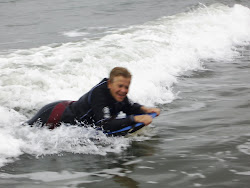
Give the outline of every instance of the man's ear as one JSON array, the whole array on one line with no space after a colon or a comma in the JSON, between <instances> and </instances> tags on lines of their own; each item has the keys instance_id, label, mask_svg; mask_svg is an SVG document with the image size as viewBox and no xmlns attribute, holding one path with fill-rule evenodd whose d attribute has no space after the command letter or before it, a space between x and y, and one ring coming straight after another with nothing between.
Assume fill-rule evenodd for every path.
<instances>
[{"instance_id":1,"label":"man's ear","mask_svg":"<svg viewBox=\"0 0 250 188\"><path fill-rule=\"evenodd\" d=\"M110 79L107 81L107 85L110 90L110 88L111 83Z\"/></svg>"}]
</instances>

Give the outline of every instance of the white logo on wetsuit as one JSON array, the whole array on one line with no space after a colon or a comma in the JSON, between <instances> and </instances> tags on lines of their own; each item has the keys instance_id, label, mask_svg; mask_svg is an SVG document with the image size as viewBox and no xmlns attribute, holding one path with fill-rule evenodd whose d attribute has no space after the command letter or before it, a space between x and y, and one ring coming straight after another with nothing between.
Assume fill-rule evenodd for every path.
<instances>
[{"instance_id":1,"label":"white logo on wetsuit","mask_svg":"<svg viewBox=\"0 0 250 188\"><path fill-rule=\"evenodd\" d=\"M110 118L111 117L109 108L107 107L105 107L103 108L104 118Z\"/></svg>"}]
</instances>

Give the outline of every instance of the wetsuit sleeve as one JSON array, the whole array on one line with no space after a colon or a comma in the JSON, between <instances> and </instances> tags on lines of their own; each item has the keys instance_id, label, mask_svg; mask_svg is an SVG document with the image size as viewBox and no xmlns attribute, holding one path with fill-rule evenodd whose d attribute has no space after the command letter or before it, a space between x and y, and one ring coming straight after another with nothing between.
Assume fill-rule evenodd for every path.
<instances>
[{"instance_id":1,"label":"wetsuit sleeve","mask_svg":"<svg viewBox=\"0 0 250 188\"><path fill-rule=\"evenodd\" d=\"M128 115L143 114L145 113L141 110L142 105L141 105L137 103L135 103L131 100L126 97L124 101L125 105L124 104L123 112L127 114Z\"/></svg>"},{"instance_id":2,"label":"wetsuit sleeve","mask_svg":"<svg viewBox=\"0 0 250 188\"><path fill-rule=\"evenodd\" d=\"M109 121L108 121L101 126L104 129L102 130L109 131L114 131L119 130L129 125L131 125L135 123L134 120L134 119L131 115L131 118L129 115L129 117L118 119L112 119Z\"/></svg>"},{"instance_id":3,"label":"wetsuit sleeve","mask_svg":"<svg viewBox=\"0 0 250 188\"><path fill-rule=\"evenodd\" d=\"M137 123L134 121L134 115L145 114L145 112L141 110L142 105L141 105L138 103L134 103L134 102L130 100L126 97L124 101L123 102L123 106L121 110L122 111L125 113L126 113L127 117L122 119L116 119L112 120L108 123L103 126L104 130L108 130L113 131L121 129L129 125L132 125Z\"/></svg>"},{"instance_id":4,"label":"wetsuit sleeve","mask_svg":"<svg viewBox=\"0 0 250 188\"><path fill-rule=\"evenodd\" d=\"M96 126L98 127L102 127L105 131L111 131L118 130L124 127L133 123L134 123L134 119L133 116L129 116L125 118L117 119L115 119L115 116L112 117L110 110L108 106L108 100L106 94L103 92L101 92L98 90L92 92L90 101L93 114L93 118Z\"/></svg>"},{"instance_id":5,"label":"wetsuit sleeve","mask_svg":"<svg viewBox=\"0 0 250 188\"><path fill-rule=\"evenodd\" d=\"M103 124L103 128L104 130L115 131L123 128L129 125L132 125L136 123L134 120L134 115L139 114L144 114L144 113L141 109L141 105L137 103L133 103L132 101L127 98L126 97L124 101L124 106L122 110L122 111L127 114L127 116L126 118L118 119L111 119L106 123Z\"/></svg>"}]
</instances>

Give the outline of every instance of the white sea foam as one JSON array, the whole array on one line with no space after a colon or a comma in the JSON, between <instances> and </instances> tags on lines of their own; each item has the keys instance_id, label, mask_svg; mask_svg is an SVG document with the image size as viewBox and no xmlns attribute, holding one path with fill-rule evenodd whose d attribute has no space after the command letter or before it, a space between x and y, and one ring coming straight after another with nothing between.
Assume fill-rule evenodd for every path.
<instances>
[{"instance_id":1,"label":"white sea foam","mask_svg":"<svg viewBox=\"0 0 250 188\"><path fill-rule=\"evenodd\" d=\"M249 141L243 144L237 146L237 149L241 152L247 155L250 155L250 139Z\"/></svg>"},{"instance_id":2,"label":"white sea foam","mask_svg":"<svg viewBox=\"0 0 250 188\"><path fill-rule=\"evenodd\" d=\"M98 181L100 180L93 180L89 178L92 176L106 177L110 178L117 175L121 176L125 176L125 173L121 171L123 170L120 168L115 168L111 169L106 169L99 171L90 173L84 172L71 172L67 171L55 172L48 171L31 173L23 174L12 174L2 173L0 174L0 178L9 178L18 180L21 179L28 179L33 180L50 183L61 181L60 182L67 180L66 184L69 184L69 186L76 185L80 183L89 183Z\"/></svg>"},{"instance_id":3,"label":"white sea foam","mask_svg":"<svg viewBox=\"0 0 250 188\"><path fill-rule=\"evenodd\" d=\"M102 36L113 32L115 29L114 27L110 27L106 26L107 27L89 27L80 29L76 29L68 31L62 32L61 34L67 37L72 37L70 38L76 37L80 37L93 36L97 36L101 35Z\"/></svg>"},{"instance_id":4,"label":"white sea foam","mask_svg":"<svg viewBox=\"0 0 250 188\"><path fill-rule=\"evenodd\" d=\"M81 32L77 30L71 30L73 31L63 32L62 34L68 37L77 37L84 36L90 33L85 32Z\"/></svg>"},{"instance_id":5,"label":"white sea foam","mask_svg":"<svg viewBox=\"0 0 250 188\"><path fill-rule=\"evenodd\" d=\"M238 5L231 7L217 4L209 7L202 7L192 11L159 19L142 25L133 26L119 30L102 38L58 45L53 44L38 48L14 51L8 54L0 54L0 143L0 166L24 153L28 153L34 155L57 154L64 151L76 153L92 153L104 155L108 152L119 152L129 145L130 138L106 138L103 134L98 139L92 129L85 130L78 127L62 127L52 131L26 127L20 127L20 123L27 120L42 106L52 101L63 99L76 100L83 94L100 81L103 77L107 77L110 70L115 66L125 66L133 73L133 79L129 96L135 101L151 106L168 103L174 100L176 96L172 89L174 83L178 82L178 77L189 71L203 69L203 63L212 60L220 62L231 61L238 53L236 47L249 44L250 38L250 12L248 8Z\"/></svg>"}]
</instances>

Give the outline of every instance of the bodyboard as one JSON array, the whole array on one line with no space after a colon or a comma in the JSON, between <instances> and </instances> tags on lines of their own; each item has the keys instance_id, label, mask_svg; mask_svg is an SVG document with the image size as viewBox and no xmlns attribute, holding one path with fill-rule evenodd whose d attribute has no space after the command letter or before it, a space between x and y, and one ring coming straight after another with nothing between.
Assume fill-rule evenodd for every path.
<instances>
[{"instance_id":1,"label":"bodyboard","mask_svg":"<svg viewBox=\"0 0 250 188\"><path fill-rule=\"evenodd\" d=\"M119 129L115 131L111 131L109 132L105 131L104 133L108 136L126 136L126 135L134 133L138 131L144 127L145 127L145 124L141 123L137 123L135 124L126 126L121 129ZM150 115L154 118L158 115L155 113L148 113L148 115Z\"/></svg>"}]
</instances>

